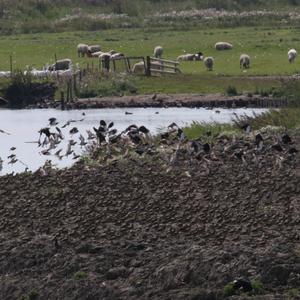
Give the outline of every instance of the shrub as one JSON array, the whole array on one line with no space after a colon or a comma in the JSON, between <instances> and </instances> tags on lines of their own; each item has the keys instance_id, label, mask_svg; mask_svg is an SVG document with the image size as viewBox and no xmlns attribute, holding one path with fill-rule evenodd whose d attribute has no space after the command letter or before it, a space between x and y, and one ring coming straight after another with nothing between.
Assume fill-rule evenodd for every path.
<instances>
[{"instance_id":1,"label":"shrub","mask_svg":"<svg viewBox=\"0 0 300 300\"><path fill-rule=\"evenodd\" d=\"M259 280L255 280L251 282L253 290L253 294L257 295L262 294L263 294L264 288L264 287L261 281Z\"/></svg>"},{"instance_id":2,"label":"shrub","mask_svg":"<svg viewBox=\"0 0 300 300\"><path fill-rule=\"evenodd\" d=\"M82 271L79 271L73 274L73 278L77 280L85 279L89 276L88 275L86 272Z\"/></svg>"},{"instance_id":3,"label":"shrub","mask_svg":"<svg viewBox=\"0 0 300 300\"><path fill-rule=\"evenodd\" d=\"M235 295L235 291L233 283L231 283L233 282L229 283L224 287L223 292L224 297L229 297Z\"/></svg>"},{"instance_id":4,"label":"shrub","mask_svg":"<svg viewBox=\"0 0 300 300\"><path fill-rule=\"evenodd\" d=\"M233 96L238 95L238 93L235 86L228 86L226 90L226 94L229 96Z\"/></svg>"}]
</instances>

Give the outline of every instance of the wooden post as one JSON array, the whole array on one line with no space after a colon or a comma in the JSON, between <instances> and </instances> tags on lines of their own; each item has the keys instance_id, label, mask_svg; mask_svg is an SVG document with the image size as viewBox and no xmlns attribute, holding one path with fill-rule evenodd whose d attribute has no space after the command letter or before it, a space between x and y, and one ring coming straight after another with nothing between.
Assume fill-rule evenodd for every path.
<instances>
[{"instance_id":1,"label":"wooden post","mask_svg":"<svg viewBox=\"0 0 300 300\"><path fill-rule=\"evenodd\" d=\"M13 74L13 68L12 55L10 55L10 74L11 78Z\"/></svg>"},{"instance_id":2,"label":"wooden post","mask_svg":"<svg viewBox=\"0 0 300 300\"><path fill-rule=\"evenodd\" d=\"M77 98L77 81L76 83L77 79L77 74L74 74L73 77L73 84L74 90L74 94Z\"/></svg>"},{"instance_id":3,"label":"wooden post","mask_svg":"<svg viewBox=\"0 0 300 300\"><path fill-rule=\"evenodd\" d=\"M104 59L102 61L102 65L103 69L107 71L108 73L110 69L110 60L109 56L104 56Z\"/></svg>"},{"instance_id":4,"label":"wooden post","mask_svg":"<svg viewBox=\"0 0 300 300\"><path fill-rule=\"evenodd\" d=\"M116 72L116 65L115 60L111 60L113 61L113 64L114 72Z\"/></svg>"},{"instance_id":5,"label":"wooden post","mask_svg":"<svg viewBox=\"0 0 300 300\"><path fill-rule=\"evenodd\" d=\"M124 58L125 64L126 67L127 66L127 70L129 72L131 72L131 67L129 58L126 58L126 60L125 62L125 60ZM126 65L126 61L128 62L127 63L127 65Z\"/></svg>"},{"instance_id":6,"label":"wooden post","mask_svg":"<svg viewBox=\"0 0 300 300\"><path fill-rule=\"evenodd\" d=\"M147 56L146 59L146 76L151 76L151 61L150 56Z\"/></svg>"},{"instance_id":7,"label":"wooden post","mask_svg":"<svg viewBox=\"0 0 300 300\"><path fill-rule=\"evenodd\" d=\"M74 100L73 99L73 94L72 81L72 77L69 81L69 85L70 93L69 91L70 95L70 101Z\"/></svg>"},{"instance_id":8,"label":"wooden post","mask_svg":"<svg viewBox=\"0 0 300 300\"><path fill-rule=\"evenodd\" d=\"M70 93L69 84L69 80L67 83L67 94L66 101L68 104L70 97Z\"/></svg>"},{"instance_id":9,"label":"wooden post","mask_svg":"<svg viewBox=\"0 0 300 300\"><path fill-rule=\"evenodd\" d=\"M65 92L61 91L61 110L65 110L65 104L64 93Z\"/></svg>"}]
</instances>

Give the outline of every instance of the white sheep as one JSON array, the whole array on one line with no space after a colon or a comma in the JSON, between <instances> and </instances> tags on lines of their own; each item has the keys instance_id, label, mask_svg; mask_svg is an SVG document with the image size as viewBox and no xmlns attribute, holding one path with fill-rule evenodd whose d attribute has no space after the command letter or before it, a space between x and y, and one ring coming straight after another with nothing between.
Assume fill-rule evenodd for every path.
<instances>
[{"instance_id":1,"label":"white sheep","mask_svg":"<svg viewBox=\"0 0 300 300\"><path fill-rule=\"evenodd\" d=\"M240 68L246 69L250 68L250 56L246 54L242 54L240 57Z\"/></svg>"},{"instance_id":2,"label":"white sheep","mask_svg":"<svg viewBox=\"0 0 300 300\"><path fill-rule=\"evenodd\" d=\"M293 63L295 60L297 56L297 51L294 49L290 49L288 52L288 59L289 63Z\"/></svg>"},{"instance_id":3,"label":"white sheep","mask_svg":"<svg viewBox=\"0 0 300 300\"><path fill-rule=\"evenodd\" d=\"M89 49L88 45L84 44L79 44L78 43L77 48L78 57L82 56L83 57L88 53L88 49Z\"/></svg>"},{"instance_id":4,"label":"white sheep","mask_svg":"<svg viewBox=\"0 0 300 300\"><path fill-rule=\"evenodd\" d=\"M233 45L227 42L217 42L215 45L215 49L218 50L231 50L233 47Z\"/></svg>"},{"instance_id":5,"label":"white sheep","mask_svg":"<svg viewBox=\"0 0 300 300\"><path fill-rule=\"evenodd\" d=\"M143 61L136 63L133 65L132 72L135 74L145 74L145 66Z\"/></svg>"},{"instance_id":6,"label":"white sheep","mask_svg":"<svg viewBox=\"0 0 300 300\"><path fill-rule=\"evenodd\" d=\"M9 71L0 71L0 78L6 78L11 76L11 72Z\"/></svg>"},{"instance_id":7,"label":"white sheep","mask_svg":"<svg viewBox=\"0 0 300 300\"><path fill-rule=\"evenodd\" d=\"M185 61L192 61L194 60L199 61L203 60L203 53L201 52L199 52L195 54L184 54L177 57L177 60L180 61L180 60Z\"/></svg>"},{"instance_id":8,"label":"white sheep","mask_svg":"<svg viewBox=\"0 0 300 300\"><path fill-rule=\"evenodd\" d=\"M99 57L100 60L104 60L107 56L110 60L111 57L111 54L107 52L104 52L100 54Z\"/></svg>"},{"instance_id":9,"label":"white sheep","mask_svg":"<svg viewBox=\"0 0 300 300\"><path fill-rule=\"evenodd\" d=\"M133 65L132 72L135 74L145 74L145 66L143 61L142 61ZM163 68L161 62L156 61L152 61L154 62L151 62L151 69L154 70L161 70Z\"/></svg>"},{"instance_id":10,"label":"white sheep","mask_svg":"<svg viewBox=\"0 0 300 300\"><path fill-rule=\"evenodd\" d=\"M105 52L99 51L93 53L89 51L88 50L87 56L90 58L97 58Z\"/></svg>"},{"instance_id":11,"label":"white sheep","mask_svg":"<svg viewBox=\"0 0 300 300\"><path fill-rule=\"evenodd\" d=\"M71 69L72 67L72 60L70 59L61 59L63 60L59 60L55 63L49 66L48 69L50 71L67 70Z\"/></svg>"},{"instance_id":12,"label":"white sheep","mask_svg":"<svg viewBox=\"0 0 300 300\"><path fill-rule=\"evenodd\" d=\"M178 62L179 61L191 61L195 60L195 54L184 54L177 57Z\"/></svg>"},{"instance_id":13,"label":"white sheep","mask_svg":"<svg viewBox=\"0 0 300 300\"><path fill-rule=\"evenodd\" d=\"M101 49L100 45L92 45L88 47L88 50L92 53L96 52L101 51Z\"/></svg>"},{"instance_id":14,"label":"white sheep","mask_svg":"<svg viewBox=\"0 0 300 300\"><path fill-rule=\"evenodd\" d=\"M112 59L116 59L124 57L124 54L122 53L115 52L117 53L112 54L110 58Z\"/></svg>"},{"instance_id":15,"label":"white sheep","mask_svg":"<svg viewBox=\"0 0 300 300\"><path fill-rule=\"evenodd\" d=\"M204 64L208 71L212 71L213 70L214 62L214 58L212 57L207 57L205 58L204 59Z\"/></svg>"},{"instance_id":16,"label":"white sheep","mask_svg":"<svg viewBox=\"0 0 300 300\"><path fill-rule=\"evenodd\" d=\"M159 46L158 46L154 48L154 57L157 58L161 58L164 50L163 51L163 47Z\"/></svg>"}]
</instances>

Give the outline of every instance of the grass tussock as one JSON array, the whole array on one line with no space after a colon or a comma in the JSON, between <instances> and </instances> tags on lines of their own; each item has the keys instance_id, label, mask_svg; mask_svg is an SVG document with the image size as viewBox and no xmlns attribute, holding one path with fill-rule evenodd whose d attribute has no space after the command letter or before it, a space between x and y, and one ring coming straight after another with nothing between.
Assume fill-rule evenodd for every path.
<instances>
[{"instance_id":1,"label":"grass tussock","mask_svg":"<svg viewBox=\"0 0 300 300\"><path fill-rule=\"evenodd\" d=\"M254 116L246 116L238 117L233 120L235 127L239 128L246 124L250 124L253 129L259 129L263 127L269 126L282 127L288 129L292 129L300 127L300 108L285 108L280 110L273 110L260 114L261 115L254 114Z\"/></svg>"}]
</instances>

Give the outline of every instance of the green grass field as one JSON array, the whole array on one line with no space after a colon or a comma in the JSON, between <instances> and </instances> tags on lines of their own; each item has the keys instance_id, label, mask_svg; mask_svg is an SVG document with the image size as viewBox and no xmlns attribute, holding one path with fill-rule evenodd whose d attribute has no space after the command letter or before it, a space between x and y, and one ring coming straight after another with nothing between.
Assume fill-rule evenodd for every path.
<instances>
[{"instance_id":1,"label":"green grass field","mask_svg":"<svg viewBox=\"0 0 300 300\"><path fill-rule=\"evenodd\" d=\"M215 60L215 67L213 72L206 71L202 62L182 62L180 67L184 75L174 76L167 76L163 78L135 78L139 93L157 92L196 92L200 93L215 92L223 92L227 86L234 85L240 91L255 91L255 89L268 88L278 85L278 80L272 77L264 80L257 78L247 79L248 76L275 76L296 74L300 71L300 59L293 64L289 64L287 60L287 51L291 48L297 48L300 40L300 33L297 28L243 27L239 28L191 30L187 31L162 30L120 29L91 32L74 32L53 34L45 33L37 34L17 35L2 37L0 43L0 70L10 70L9 57L12 53L14 69L24 69L28 66L40 69L46 64L53 63L56 55L58 59L69 58L83 67L88 63L98 66L98 59L82 58L77 58L76 45L81 42L89 44L100 44L105 51L112 49L122 52L128 56L144 56L152 54L154 46L161 44L164 48L164 58L173 59L184 52L191 53L201 51L207 56L213 56ZM245 72L239 69L239 57L241 53L247 53L252 57L251 68ZM219 41L227 41L235 45L232 51L218 51L214 49L214 44Z\"/></svg>"}]
</instances>

